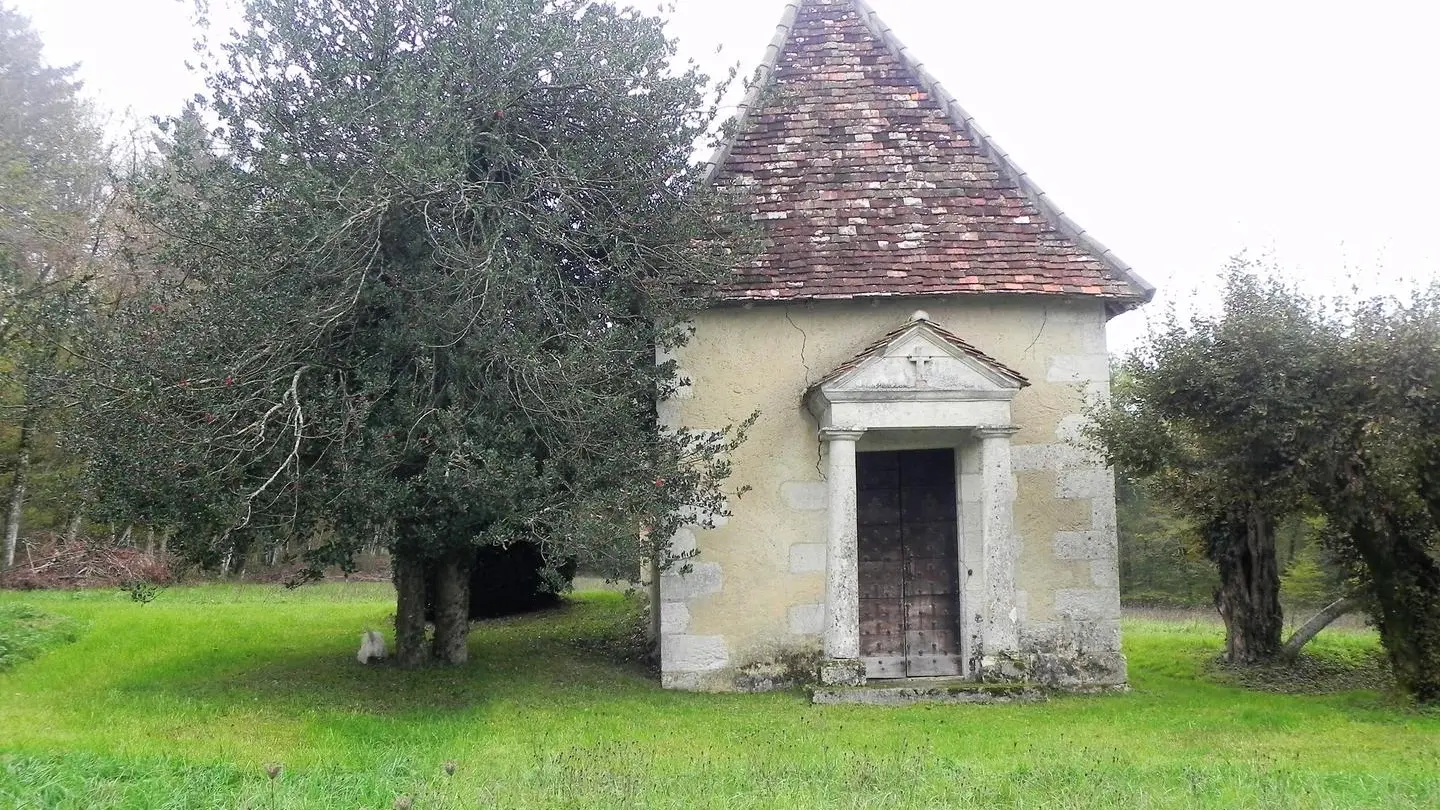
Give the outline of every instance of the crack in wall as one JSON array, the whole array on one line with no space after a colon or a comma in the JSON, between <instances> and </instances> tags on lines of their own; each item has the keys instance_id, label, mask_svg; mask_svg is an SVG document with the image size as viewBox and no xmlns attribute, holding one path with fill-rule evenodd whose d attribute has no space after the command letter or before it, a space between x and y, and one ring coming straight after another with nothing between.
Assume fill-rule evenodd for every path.
<instances>
[{"instance_id":1,"label":"crack in wall","mask_svg":"<svg viewBox=\"0 0 1440 810\"><path fill-rule=\"evenodd\" d=\"M811 371L806 356L806 351L808 344L808 334L795 323L791 317L790 312L790 307L786 306L784 310L785 319L789 325L802 335L802 343L800 349L800 359L802 366L805 370L805 390L808 390L811 383Z\"/></svg>"},{"instance_id":2,"label":"crack in wall","mask_svg":"<svg viewBox=\"0 0 1440 810\"><path fill-rule=\"evenodd\" d=\"M1035 337L1022 353L1022 356L1029 356L1042 336L1048 323L1049 309L1049 305L1042 306L1042 322Z\"/></svg>"},{"instance_id":3,"label":"crack in wall","mask_svg":"<svg viewBox=\"0 0 1440 810\"><path fill-rule=\"evenodd\" d=\"M801 335L802 341L800 349L800 361L805 371L805 378L802 393L810 388L812 372L806 357L806 352L808 345L808 334L795 323L790 313L790 307L786 306L783 310L787 323ZM817 475L821 480L828 480L822 468L823 460L823 448L824 442L817 437L816 442L816 460L815 467Z\"/></svg>"}]
</instances>

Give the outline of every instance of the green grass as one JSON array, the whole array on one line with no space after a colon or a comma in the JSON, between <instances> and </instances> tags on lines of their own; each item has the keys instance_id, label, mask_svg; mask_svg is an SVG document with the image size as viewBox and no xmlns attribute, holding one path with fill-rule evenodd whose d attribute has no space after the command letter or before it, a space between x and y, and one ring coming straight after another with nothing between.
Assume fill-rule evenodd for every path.
<instances>
[{"instance_id":1,"label":"green grass","mask_svg":"<svg viewBox=\"0 0 1440 810\"><path fill-rule=\"evenodd\" d=\"M0 672L13 668L17 664L33 659L49 649L76 640L81 632L80 623L68 617L47 613L25 603L0 603Z\"/></svg>"},{"instance_id":2,"label":"green grass","mask_svg":"<svg viewBox=\"0 0 1440 810\"><path fill-rule=\"evenodd\" d=\"M603 639L623 639L633 626L634 608L619 594L584 594L557 612L481 625L473 635L470 667L413 672L359 666L352 657L363 629L384 627L392 609L386 586L325 585L292 592L262 587L171 589L146 606L114 593L0 594L0 608L22 603L75 620L84 635L0 675L0 808L390 808L407 796L415 808L951 808L1273 808L1440 807L1440 717L1408 711L1371 690L1297 696L1250 691L1206 676L1220 643L1219 627L1203 622L1129 621L1125 629L1135 691L1123 696L1065 698L1022 706L813 707L800 694L708 695L664 692L640 668L599 652ZM1367 632L1327 633L1318 638L1320 656L1375 646ZM268 762L285 768L273 782L263 770Z\"/></svg>"}]
</instances>

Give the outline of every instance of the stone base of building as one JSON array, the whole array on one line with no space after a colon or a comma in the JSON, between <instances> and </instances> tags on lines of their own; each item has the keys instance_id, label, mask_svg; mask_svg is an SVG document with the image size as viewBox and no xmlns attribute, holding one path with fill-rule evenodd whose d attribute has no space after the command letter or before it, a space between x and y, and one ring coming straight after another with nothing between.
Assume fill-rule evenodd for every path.
<instances>
[{"instance_id":1,"label":"stone base of building","mask_svg":"<svg viewBox=\"0 0 1440 810\"><path fill-rule=\"evenodd\" d=\"M1063 693L1092 693L1128 690L1126 658L1118 652L1083 652L1052 649L1043 652L1033 651L991 655L972 663L972 674L961 678L904 680L904 686L945 687L968 684L979 690L992 686L1000 689L995 694L1003 694L1006 686ZM813 651L796 651L738 668L722 668L704 672L664 672L661 685L669 689L709 692L764 692L794 688L811 683L820 688L883 688L900 682L883 679L866 680L864 662L857 659L817 659ZM971 702L972 698L967 696L955 702Z\"/></svg>"},{"instance_id":2,"label":"stone base of building","mask_svg":"<svg viewBox=\"0 0 1440 810\"><path fill-rule=\"evenodd\" d=\"M828 686L861 686L866 683L865 664L860 659L829 659L821 662L818 668L817 677L820 684Z\"/></svg>"},{"instance_id":3,"label":"stone base of building","mask_svg":"<svg viewBox=\"0 0 1440 810\"><path fill-rule=\"evenodd\" d=\"M1046 652L1012 653L985 657L979 664L980 681L987 683L1021 683L1032 684L1049 690L1066 692L1089 691L1107 691L1126 688L1128 680L1126 658L1118 652L1091 652L1087 653L1050 651Z\"/></svg>"},{"instance_id":4,"label":"stone base of building","mask_svg":"<svg viewBox=\"0 0 1440 810\"><path fill-rule=\"evenodd\" d=\"M814 686L809 691L812 703L819 705L833 705L850 704L886 706L904 706L925 703L956 704L1000 704L1045 702L1048 697L1046 690L1027 684L987 684L963 679L945 678L874 680L863 686Z\"/></svg>"}]
</instances>

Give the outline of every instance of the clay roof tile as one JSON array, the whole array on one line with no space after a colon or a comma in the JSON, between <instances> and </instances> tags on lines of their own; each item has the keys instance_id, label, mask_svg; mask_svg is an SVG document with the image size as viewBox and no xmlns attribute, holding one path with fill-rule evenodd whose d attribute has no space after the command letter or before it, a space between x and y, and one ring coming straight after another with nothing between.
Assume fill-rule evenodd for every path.
<instances>
[{"instance_id":1,"label":"clay roof tile","mask_svg":"<svg viewBox=\"0 0 1440 810\"><path fill-rule=\"evenodd\" d=\"M1112 313L1149 301L1155 290L1109 250L1065 216L928 73L863 0L792 0L741 109L733 135L720 146L710 163L710 178L761 226L765 238L760 256L719 293L730 301L999 292L1015 294L1095 296L1109 300Z\"/></svg>"}]
</instances>

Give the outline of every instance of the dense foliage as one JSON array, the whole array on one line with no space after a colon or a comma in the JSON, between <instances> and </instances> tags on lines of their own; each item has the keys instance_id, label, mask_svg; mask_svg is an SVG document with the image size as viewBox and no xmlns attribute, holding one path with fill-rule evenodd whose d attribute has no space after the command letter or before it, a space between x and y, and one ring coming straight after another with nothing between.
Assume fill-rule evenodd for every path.
<instances>
[{"instance_id":1,"label":"dense foliage","mask_svg":"<svg viewBox=\"0 0 1440 810\"><path fill-rule=\"evenodd\" d=\"M6 485L2 570L13 563L22 524L27 515L42 524L62 523L79 508L70 493L78 466L55 446L55 429L67 414L60 379L67 357L66 347L78 323L90 318L95 282L104 277L106 248L101 226L114 195L107 176L108 153L98 123L83 98L72 68L51 66L45 59L41 42L26 18L7 6L0 6L0 185L0 478Z\"/></svg>"},{"instance_id":2,"label":"dense foliage","mask_svg":"<svg viewBox=\"0 0 1440 810\"><path fill-rule=\"evenodd\" d=\"M1239 266L1231 272L1220 315L1185 323L1173 318L1124 362L1112 409L1099 413L1093 432L1112 462L1149 479L1150 485L1195 524L1207 556L1220 570L1215 602L1227 626L1227 657L1236 664L1274 656L1281 644L1280 570L1276 559L1276 530L1280 521L1303 507L1303 482L1297 462L1303 452L1304 433L1313 432L1310 396L1329 374L1308 307L1284 288L1265 283Z\"/></svg>"},{"instance_id":3,"label":"dense foliage","mask_svg":"<svg viewBox=\"0 0 1440 810\"><path fill-rule=\"evenodd\" d=\"M148 260L165 269L120 316L112 340L92 348L98 371L86 418L97 440L96 486L126 518L181 527L174 550L208 561L272 537L322 537L306 557L313 567L350 564L359 548L380 536L393 553L398 590L397 645L402 663L422 661L425 601L436 604L435 658L464 660L468 574L476 547L536 541L550 560L572 559L588 570L630 577L646 556L666 557L665 540L681 522L723 512L724 456L739 433L678 434L659 428L654 403L677 385L674 366L655 359L685 339L684 323L734 261L722 209L690 158L710 124L704 75L670 67L674 51L658 17L582 0L249 0L243 29L210 68L208 97L168 125L163 164L140 189L139 213L156 240Z\"/></svg>"},{"instance_id":4,"label":"dense foliage","mask_svg":"<svg viewBox=\"0 0 1440 810\"><path fill-rule=\"evenodd\" d=\"M1374 603L1377 624L1400 683L1424 701L1440 700L1440 443L1433 431L1440 409L1440 289L1417 293L1412 299L1323 304L1309 299L1242 262L1229 273L1221 313L1184 322L1174 318L1125 361L1112 405L1096 413L1092 436L1111 461L1140 476L1166 503L1198 527L1206 555L1217 565L1220 580L1214 600L1227 625L1227 656L1234 664L1261 661L1280 652L1281 613L1276 548L1277 527L1303 515L1322 528L1334 561Z\"/></svg>"},{"instance_id":5,"label":"dense foliage","mask_svg":"<svg viewBox=\"0 0 1440 810\"><path fill-rule=\"evenodd\" d=\"M1327 387L1313 391L1317 426L1304 462L1310 478L1312 496L1334 526L1337 553L1363 573L1375 608L1375 621L1399 681L1423 701L1440 703L1440 430L1440 288L1432 288L1404 302L1366 301L1350 311L1344 339L1328 358L1336 375Z\"/></svg>"}]
</instances>

